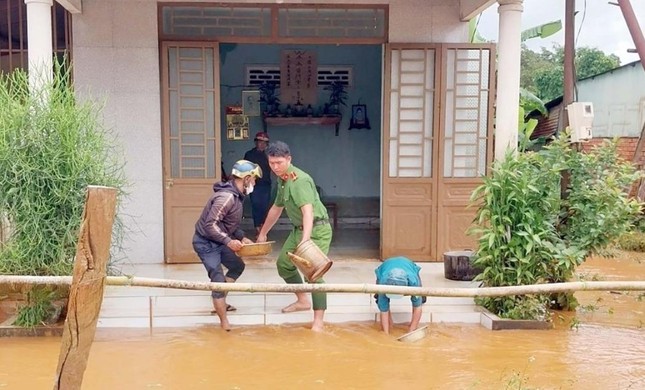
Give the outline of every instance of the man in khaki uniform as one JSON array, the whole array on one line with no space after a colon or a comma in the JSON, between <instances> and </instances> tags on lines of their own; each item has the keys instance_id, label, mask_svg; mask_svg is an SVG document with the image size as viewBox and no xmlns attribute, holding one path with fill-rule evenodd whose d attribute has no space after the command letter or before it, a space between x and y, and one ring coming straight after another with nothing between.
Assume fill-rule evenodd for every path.
<instances>
[{"instance_id":1,"label":"man in khaki uniform","mask_svg":"<svg viewBox=\"0 0 645 390\"><path fill-rule=\"evenodd\" d=\"M274 226L284 209L286 209L287 215L294 227L283 245L277 261L278 274L284 279L286 283L297 284L303 283L302 277L295 266L288 257L287 252L295 252L296 247L301 243L311 239L320 249L324 254L328 253L332 237L332 229L329 223L327 210L320 200L314 181L307 173L291 164L291 157L290 150L287 144L278 140L270 144L266 150L270 168L278 178L278 186L276 198L258 235L257 242L265 242L269 231ZM323 319L326 308L326 293L312 293L314 316L312 330L321 331L324 326ZM283 313L309 310L312 306L306 294L298 291L296 301L282 309ZM325 283L321 278L314 283Z\"/></svg>"}]
</instances>

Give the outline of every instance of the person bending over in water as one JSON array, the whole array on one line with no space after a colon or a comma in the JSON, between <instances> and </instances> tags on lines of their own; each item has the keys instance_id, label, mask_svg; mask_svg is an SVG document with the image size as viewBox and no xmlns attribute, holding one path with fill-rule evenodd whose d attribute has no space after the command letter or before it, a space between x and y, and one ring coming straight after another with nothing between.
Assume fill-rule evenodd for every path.
<instances>
[{"instance_id":1,"label":"person bending over in water","mask_svg":"<svg viewBox=\"0 0 645 390\"><path fill-rule=\"evenodd\" d=\"M421 287L420 268L417 264L405 257L394 257L386 259L375 271L376 275L376 284L384 285ZM402 295L388 294L375 294L376 303L380 312L380 321L382 329L387 335L393 325L392 316L390 309L390 299L394 299L403 297ZM426 297L415 296L411 296L412 310L412 318L409 326L408 333L417 329L422 315L422 304L426 302Z\"/></svg>"}]
</instances>

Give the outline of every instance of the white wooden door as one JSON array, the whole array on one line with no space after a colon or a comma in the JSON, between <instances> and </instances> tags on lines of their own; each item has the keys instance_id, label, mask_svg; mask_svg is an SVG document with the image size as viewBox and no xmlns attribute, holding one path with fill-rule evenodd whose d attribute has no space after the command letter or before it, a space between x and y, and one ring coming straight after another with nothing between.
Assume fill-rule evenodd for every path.
<instances>
[{"instance_id":1,"label":"white wooden door","mask_svg":"<svg viewBox=\"0 0 645 390\"><path fill-rule=\"evenodd\" d=\"M386 48L384 121L382 182L383 187L381 242L381 257L406 256L414 260L426 261L432 259L436 242L437 211L436 206L437 186L436 182L438 157L436 139L438 119L435 114L438 110L438 80L436 72L438 46L421 44L415 45L390 44Z\"/></svg>"},{"instance_id":2,"label":"white wooden door","mask_svg":"<svg viewBox=\"0 0 645 390\"><path fill-rule=\"evenodd\" d=\"M446 44L391 44L386 47L385 72L384 121L382 180L383 186L381 242L381 257L405 256L417 261L441 261L444 251L475 248L476 238L466 234L477 209L468 207L473 189L480 184L492 160L492 109L494 94L494 45Z\"/></svg>"}]
</instances>

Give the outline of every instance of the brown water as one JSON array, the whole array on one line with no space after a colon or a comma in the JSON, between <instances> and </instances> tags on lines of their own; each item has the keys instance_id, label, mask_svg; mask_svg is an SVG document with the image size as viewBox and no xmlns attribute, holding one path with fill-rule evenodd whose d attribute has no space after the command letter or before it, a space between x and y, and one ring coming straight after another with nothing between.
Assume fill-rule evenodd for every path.
<instances>
[{"instance_id":1,"label":"brown water","mask_svg":"<svg viewBox=\"0 0 645 390\"><path fill-rule=\"evenodd\" d=\"M545 331L489 331L478 326L431 324L429 336L415 343L399 343L395 338L406 331L398 326L392 335L383 335L375 323L328 325L324 334L317 334L302 326L240 327L227 334L216 327L159 331L152 334L138 332L100 329L93 345L84 379L83 389L536 389L645 389L645 299L639 300L639 293L619 294L608 292L576 293L582 307L577 313L554 313L555 330ZM60 345L60 338L0 338L0 389L51 389ZM585 279L616 280L645 280L645 256L615 259L590 259L579 271Z\"/></svg>"}]
</instances>

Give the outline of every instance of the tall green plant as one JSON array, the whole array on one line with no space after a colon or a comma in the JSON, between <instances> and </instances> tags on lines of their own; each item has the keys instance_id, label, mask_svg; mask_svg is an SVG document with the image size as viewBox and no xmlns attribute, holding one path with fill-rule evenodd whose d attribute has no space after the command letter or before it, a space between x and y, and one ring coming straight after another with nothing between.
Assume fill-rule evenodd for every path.
<instances>
[{"instance_id":1,"label":"tall green plant","mask_svg":"<svg viewBox=\"0 0 645 390\"><path fill-rule=\"evenodd\" d=\"M504 159L493 164L490 176L484 178L484 183L475 190L472 196L473 201L481 202L475 219L478 227L473 230L480 235L478 249L474 265L484 271L477 277L484 287L544 283L548 280L546 276L560 245L559 239L555 227L557 215L552 212L558 208L558 200L553 191L558 179L557 171L543 170L543 158L541 154L532 152L516 155L508 152ZM510 318L523 318L530 314L546 313L546 300L523 296L480 298L477 302L500 316Z\"/></svg>"},{"instance_id":2,"label":"tall green plant","mask_svg":"<svg viewBox=\"0 0 645 390\"><path fill-rule=\"evenodd\" d=\"M17 70L10 74L0 75L0 210L11 226L11 234L0 248L0 274L65 275L72 271L76 242L84 205L86 186L91 185L103 185L124 189L125 181L121 154L112 136L103 126L100 119L100 108L94 101L77 99L70 83L70 71L57 64L53 81L44 83L42 88L30 91L28 76L23 70ZM117 231L115 241L122 237Z\"/></svg>"},{"instance_id":3,"label":"tall green plant","mask_svg":"<svg viewBox=\"0 0 645 390\"><path fill-rule=\"evenodd\" d=\"M625 190L637 177L632 166L618 158L615 143L607 143L590 153L579 153L569 147L565 136L539 151L514 154L509 152L504 159L495 163L489 177L484 178L484 182L473 194L471 200L478 205L475 227L470 231L480 235L474 266L484 270L478 277L483 286L505 286L567 281L572 277L576 267L582 263L588 254L602 249L626 230L639 208L638 202L628 199ZM549 307L572 308L575 304L572 294L553 296L518 296L477 299L478 303L503 317L522 319L543 319ZM567 199L560 199L560 172L566 169L572 173Z\"/></svg>"}]
</instances>

